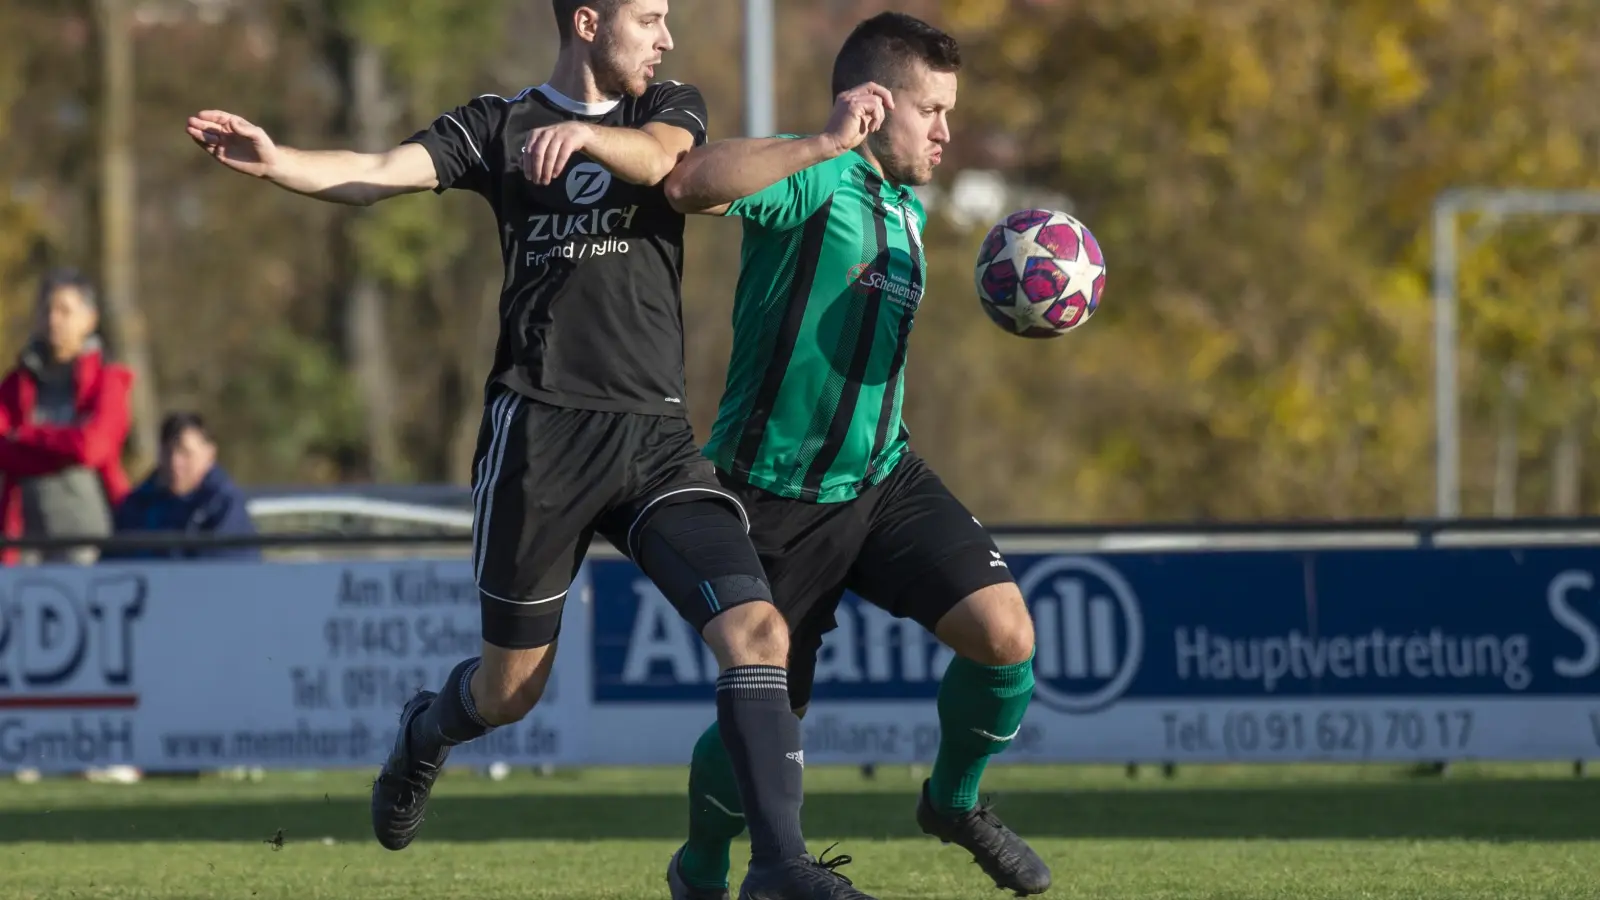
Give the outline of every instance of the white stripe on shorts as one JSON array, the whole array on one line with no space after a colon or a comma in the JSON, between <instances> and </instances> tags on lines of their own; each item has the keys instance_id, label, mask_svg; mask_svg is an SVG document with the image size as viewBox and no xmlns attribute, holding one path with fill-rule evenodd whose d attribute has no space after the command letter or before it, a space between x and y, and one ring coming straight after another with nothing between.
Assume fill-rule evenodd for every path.
<instances>
[{"instance_id":1,"label":"white stripe on shorts","mask_svg":"<svg viewBox=\"0 0 1600 900\"><path fill-rule=\"evenodd\" d=\"M476 582L480 587L488 553L490 520L493 512L495 486L501 474L512 423L521 400L520 394L508 391L495 399L491 407L491 439L489 448L478 464L474 489L473 562Z\"/></svg>"},{"instance_id":2,"label":"white stripe on shorts","mask_svg":"<svg viewBox=\"0 0 1600 900\"><path fill-rule=\"evenodd\" d=\"M480 588L480 593L485 597L504 603L522 606L536 606L562 599L568 595L569 590L565 590L553 596L532 600L514 600L499 596Z\"/></svg>"}]
</instances>

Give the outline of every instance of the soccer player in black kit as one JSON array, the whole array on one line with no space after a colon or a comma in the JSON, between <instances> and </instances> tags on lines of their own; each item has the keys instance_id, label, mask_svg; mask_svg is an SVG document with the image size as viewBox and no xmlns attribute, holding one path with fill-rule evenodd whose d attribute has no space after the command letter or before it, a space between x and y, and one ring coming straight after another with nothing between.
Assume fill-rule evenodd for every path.
<instances>
[{"instance_id":1,"label":"soccer player in black kit","mask_svg":"<svg viewBox=\"0 0 1600 900\"><path fill-rule=\"evenodd\" d=\"M803 764L799 726L786 694L787 631L748 536L745 512L698 451L685 411L681 283L684 219L666 200L661 182L684 153L707 140L705 104L694 86L650 81L670 41L667 0L552 0L562 49L548 82L508 98L486 94L452 110L388 152L306 151L277 146L261 128L231 113L210 110L188 119L190 138L227 167L328 202L367 205L399 194L456 188L483 195L497 215L506 272L500 305L501 331L488 383L472 481L475 507L471 565L481 594L482 655L459 663L438 692L422 691L406 704L394 746L372 789L373 829L384 848L402 850L417 834L429 794L451 748L523 718L537 702L550 675L566 592L597 532L634 560L708 643L718 659L717 718L737 771L753 849L740 900L869 900L830 864L807 854L800 824Z\"/></svg>"}]
</instances>

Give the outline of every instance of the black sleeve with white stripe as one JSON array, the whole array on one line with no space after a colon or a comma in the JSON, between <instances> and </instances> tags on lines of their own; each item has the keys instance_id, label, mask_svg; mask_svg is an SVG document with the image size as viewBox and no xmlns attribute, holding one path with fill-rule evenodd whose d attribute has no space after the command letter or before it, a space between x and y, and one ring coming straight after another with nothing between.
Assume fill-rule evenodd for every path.
<instances>
[{"instance_id":1,"label":"black sleeve with white stripe","mask_svg":"<svg viewBox=\"0 0 1600 900\"><path fill-rule=\"evenodd\" d=\"M442 114L427 127L407 139L405 143L418 143L428 150L434 163L438 182L436 194L454 188L486 194L491 191L498 174L504 170L501 160L501 137L509 106L504 98L487 94Z\"/></svg>"},{"instance_id":2,"label":"black sleeve with white stripe","mask_svg":"<svg viewBox=\"0 0 1600 900\"><path fill-rule=\"evenodd\" d=\"M708 136L707 126L708 116L706 104L698 88L691 85L671 81L655 84L645 98L646 108L643 123L658 122L683 128L693 134L696 147L707 142Z\"/></svg>"}]
</instances>

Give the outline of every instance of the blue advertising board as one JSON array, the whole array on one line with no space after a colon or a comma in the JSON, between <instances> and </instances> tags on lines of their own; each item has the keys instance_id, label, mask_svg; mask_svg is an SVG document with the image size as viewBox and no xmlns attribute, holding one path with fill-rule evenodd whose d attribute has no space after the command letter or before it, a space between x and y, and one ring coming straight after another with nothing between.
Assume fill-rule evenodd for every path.
<instances>
[{"instance_id":1,"label":"blue advertising board","mask_svg":"<svg viewBox=\"0 0 1600 900\"><path fill-rule=\"evenodd\" d=\"M1418 549L1009 555L1006 559L1032 612L1036 634L1036 688L1029 720L1075 727L1080 747L1114 732L1131 734L1128 715L1145 709L1168 738L1160 749L1130 746L1123 758L1169 758L1174 752L1176 718L1215 709L1224 718L1254 707L1285 713L1335 710L1363 715L1370 743L1382 750L1382 710L1431 722L1470 712L1480 726L1474 742L1450 735L1409 748L1419 754L1522 756L1563 745L1562 756L1600 753L1600 551L1589 549ZM688 706L708 711L717 668L702 643L631 563L597 559L592 564L592 701L595 709ZM920 627L846 595L819 659L814 707L834 715L931 720L939 679L951 654ZM1544 721L1558 738L1493 739L1487 726L1537 730Z\"/></svg>"}]
</instances>

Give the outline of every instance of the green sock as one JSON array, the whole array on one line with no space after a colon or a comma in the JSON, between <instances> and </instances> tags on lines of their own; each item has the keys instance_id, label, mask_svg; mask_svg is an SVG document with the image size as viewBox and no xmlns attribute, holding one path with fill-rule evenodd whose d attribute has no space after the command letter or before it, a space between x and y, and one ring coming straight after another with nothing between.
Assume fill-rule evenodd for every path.
<instances>
[{"instance_id":1,"label":"green sock","mask_svg":"<svg viewBox=\"0 0 1600 900\"><path fill-rule=\"evenodd\" d=\"M692 886L706 888L726 887L728 883L731 842L744 831L745 825L737 780L717 723L713 722L697 741L693 751L689 777L689 836L680 858L680 871L685 881Z\"/></svg>"},{"instance_id":2,"label":"green sock","mask_svg":"<svg viewBox=\"0 0 1600 900\"><path fill-rule=\"evenodd\" d=\"M1017 734L1035 684L1031 654L1028 661L1006 666L983 666L956 655L942 678L936 703L942 733L929 784L929 795L934 808L944 814L962 813L977 806L979 785L990 756L1002 751Z\"/></svg>"}]
</instances>

